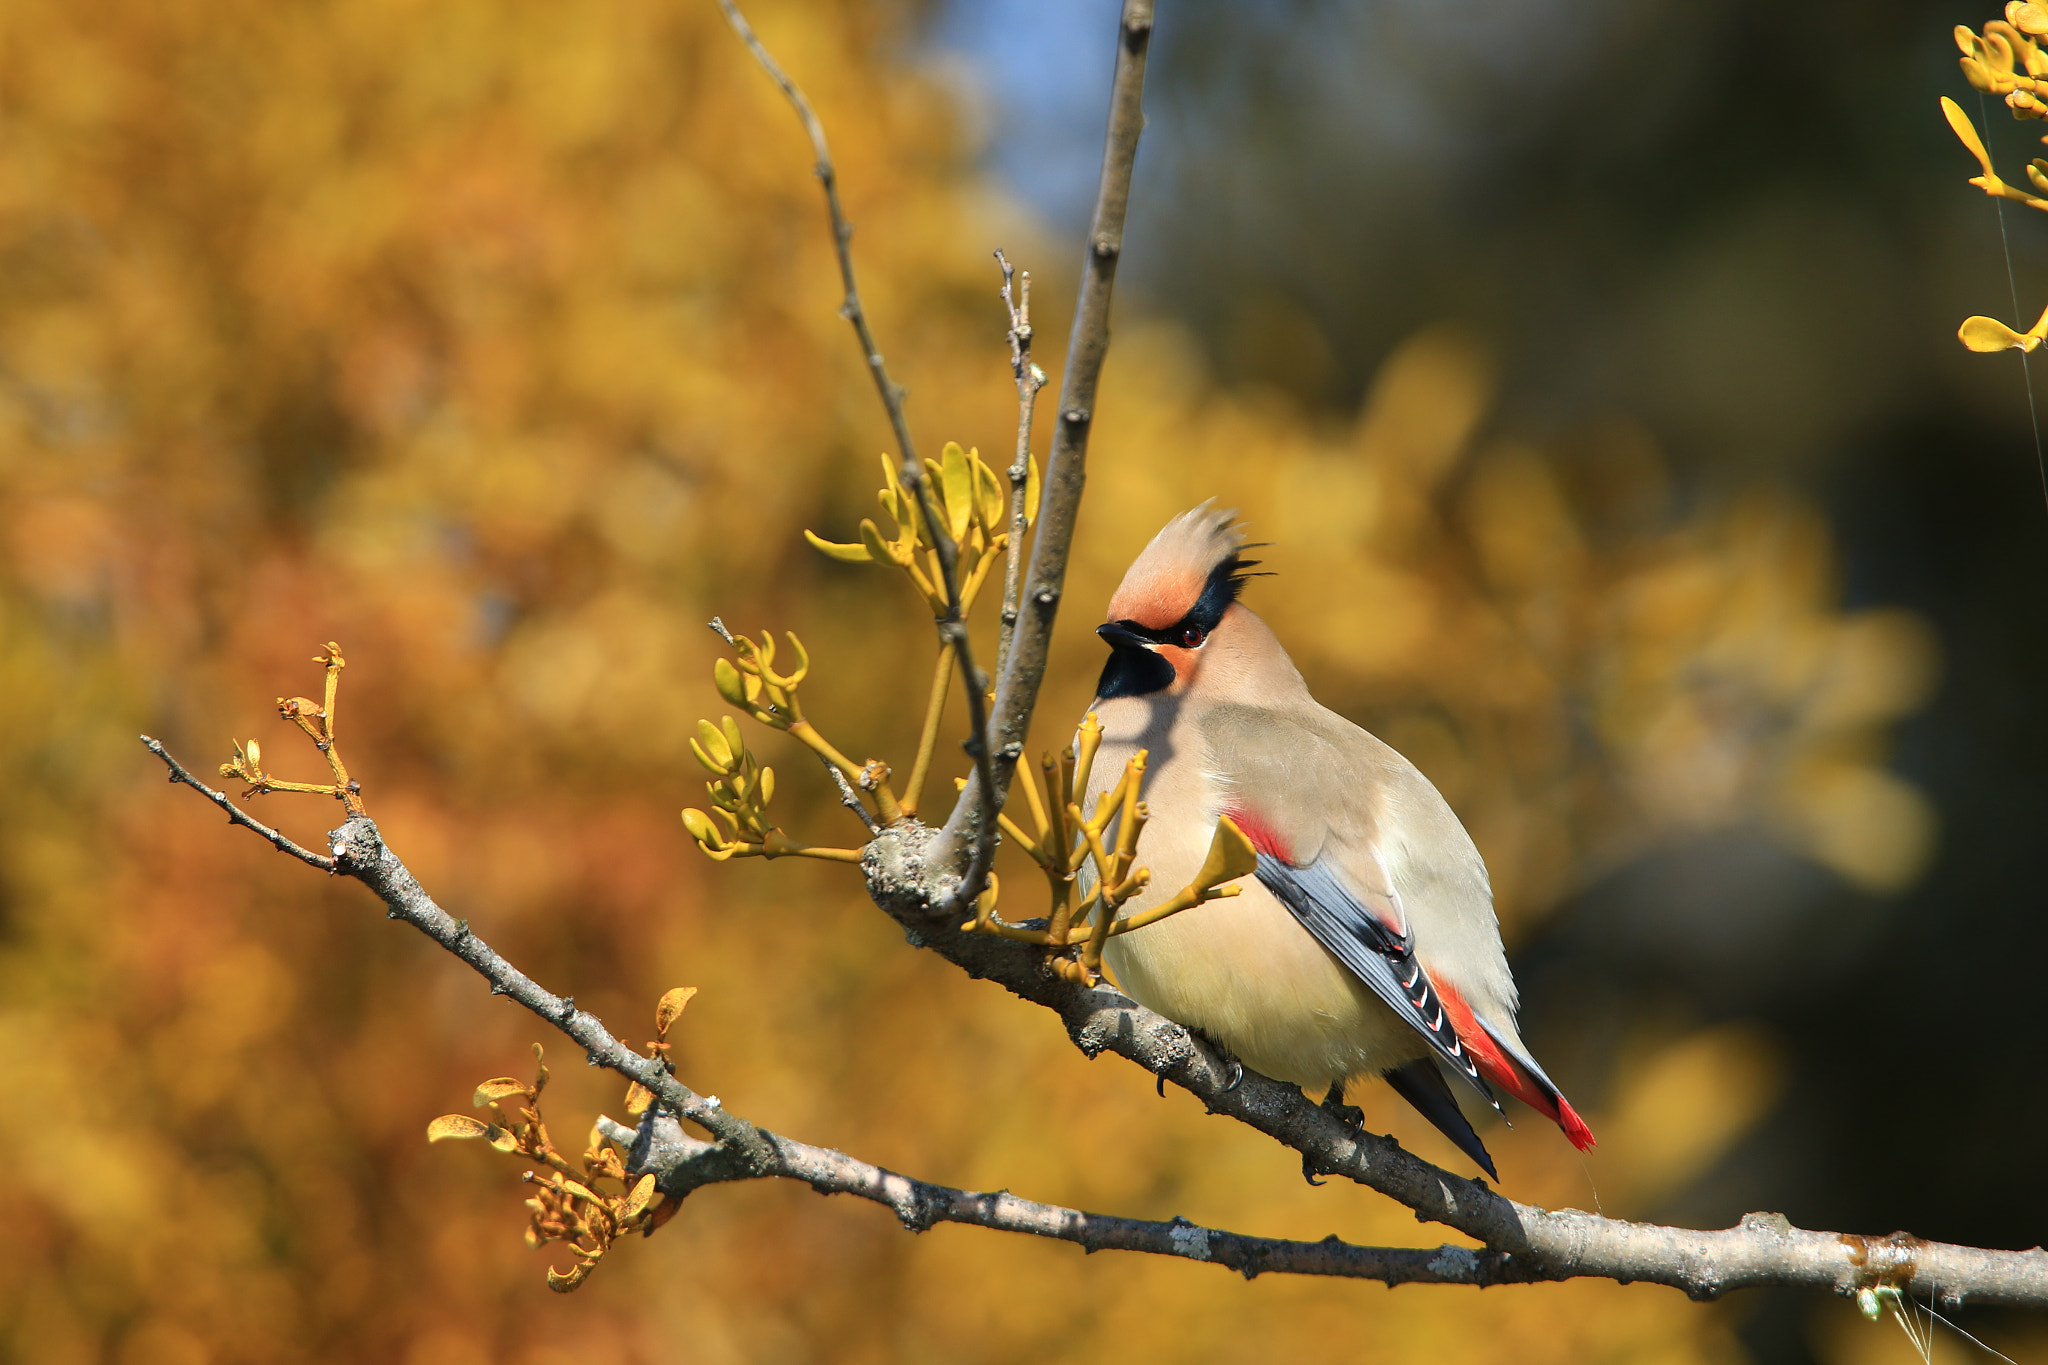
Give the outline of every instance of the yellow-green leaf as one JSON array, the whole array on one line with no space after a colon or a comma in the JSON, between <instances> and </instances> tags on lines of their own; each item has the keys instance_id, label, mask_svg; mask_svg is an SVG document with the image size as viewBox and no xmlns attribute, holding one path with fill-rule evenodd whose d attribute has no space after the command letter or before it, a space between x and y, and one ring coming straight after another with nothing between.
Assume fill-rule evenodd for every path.
<instances>
[{"instance_id":1,"label":"yellow-green leaf","mask_svg":"<svg viewBox=\"0 0 2048 1365\"><path fill-rule=\"evenodd\" d=\"M865 563L872 562L870 554L866 547L860 544L844 544L827 541L806 529L803 533L808 543L829 557L847 563Z\"/></svg>"},{"instance_id":2,"label":"yellow-green leaf","mask_svg":"<svg viewBox=\"0 0 2048 1365\"><path fill-rule=\"evenodd\" d=\"M260 747L257 740L252 738L246 746L245 751L249 767L253 770L260 767Z\"/></svg>"},{"instance_id":3,"label":"yellow-green leaf","mask_svg":"<svg viewBox=\"0 0 2048 1365\"><path fill-rule=\"evenodd\" d=\"M1940 102L1942 110L1953 132L1980 163L1983 173L1988 177L1994 174L1991 160L1974 126L1960 107L1950 97L1942 96ZM1965 58L1964 62L1967 69L1971 59Z\"/></svg>"},{"instance_id":4,"label":"yellow-green leaf","mask_svg":"<svg viewBox=\"0 0 2048 1365\"><path fill-rule=\"evenodd\" d=\"M477 1087L472 1104L477 1107L513 1096L528 1096L532 1093L525 1083L511 1077L502 1077L488 1080Z\"/></svg>"},{"instance_id":5,"label":"yellow-green leaf","mask_svg":"<svg viewBox=\"0 0 2048 1365\"><path fill-rule=\"evenodd\" d=\"M697 738L707 752L716 759L721 769L730 769L733 765L734 754L743 749L743 745L735 745L730 742L724 730L705 719L699 719Z\"/></svg>"},{"instance_id":6,"label":"yellow-green leaf","mask_svg":"<svg viewBox=\"0 0 2048 1365\"><path fill-rule=\"evenodd\" d=\"M531 1045L537 1064L537 1075L531 1091L536 1101L548 1082L550 1074L544 1060L544 1047L537 1042Z\"/></svg>"},{"instance_id":7,"label":"yellow-green leaf","mask_svg":"<svg viewBox=\"0 0 2048 1365\"><path fill-rule=\"evenodd\" d=\"M486 1136L493 1129L479 1120L467 1115L444 1115L430 1122L427 1128L427 1139L430 1143L446 1139L474 1139Z\"/></svg>"},{"instance_id":8,"label":"yellow-green leaf","mask_svg":"<svg viewBox=\"0 0 2048 1365\"><path fill-rule=\"evenodd\" d=\"M629 1115L636 1118L643 1115L653 1100L652 1092L637 1082L632 1082L629 1087L625 1101L625 1108Z\"/></svg>"},{"instance_id":9,"label":"yellow-green leaf","mask_svg":"<svg viewBox=\"0 0 2048 1365\"><path fill-rule=\"evenodd\" d=\"M1982 316L1972 316L1964 321L1958 332L1959 338L1966 347L1974 352L1989 353L2014 348L2030 351L2040 345L2040 338L2028 336L2017 332L1998 320Z\"/></svg>"},{"instance_id":10,"label":"yellow-green leaf","mask_svg":"<svg viewBox=\"0 0 2048 1365\"><path fill-rule=\"evenodd\" d=\"M714 686L721 696L733 705L744 706L748 703L743 682L737 668L728 659L720 658L714 662Z\"/></svg>"},{"instance_id":11,"label":"yellow-green leaf","mask_svg":"<svg viewBox=\"0 0 2048 1365\"><path fill-rule=\"evenodd\" d=\"M655 1017L657 1034L665 1039L667 1034L688 1003L699 990L695 986L673 988L665 993L658 1003Z\"/></svg>"},{"instance_id":12,"label":"yellow-green leaf","mask_svg":"<svg viewBox=\"0 0 2048 1365\"><path fill-rule=\"evenodd\" d=\"M1034 454L1028 457L1026 492L1026 516L1027 526L1034 522L1039 509L1040 495L1040 474L1037 460Z\"/></svg>"},{"instance_id":13,"label":"yellow-green leaf","mask_svg":"<svg viewBox=\"0 0 2048 1365\"><path fill-rule=\"evenodd\" d=\"M990 539L1002 534L1007 528L1003 490L995 472L984 462L977 457L972 462L976 493L976 509L984 529Z\"/></svg>"},{"instance_id":14,"label":"yellow-green leaf","mask_svg":"<svg viewBox=\"0 0 2048 1365\"><path fill-rule=\"evenodd\" d=\"M721 718L720 727L732 754L743 756L747 753L743 735L736 720L729 715Z\"/></svg>"},{"instance_id":15,"label":"yellow-green leaf","mask_svg":"<svg viewBox=\"0 0 2048 1365\"><path fill-rule=\"evenodd\" d=\"M874 562L896 565L900 565L902 561L898 558L892 546L882 538L878 528L872 520L864 519L859 526L865 548Z\"/></svg>"},{"instance_id":16,"label":"yellow-green leaf","mask_svg":"<svg viewBox=\"0 0 2048 1365\"><path fill-rule=\"evenodd\" d=\"M710 850L722 849L724 842L711 820L697 809L686 809L681 812L682 821L691 837Z\"/></svg>"},{"instance_id":17,"label":"yellow-green leaf","mask_svg":"<svg viewBox=\"0 0 2048 1365\"><path fill-rule=\"evenodd\" d=\"M764 807L771 801L774 793L774 776L772 768L764 767L761 771L759 781L759 804Z\"/></svg>"},{"instance_id":18,"label":"yellow-green leaf","mask_svg":"<svg viewBox=\"0 0 2048 1365\"><path fill-rule=\"evenodd\" d=\"M691 740L691 746L700 763L709 771L721 775L730 771L733 765L733 752L719 728L707 720L699 719L697 736Z\"/></svg>"},{"instance_id":19,"label":"yellow-green leaf","mask_svg":"<svg viewBox=\"0 0 2048 1365\"><path fill-rule=\"evenodd\" d=\"M942 452L943 460L939 475L951 533L956 542L964 536L973 516L975 488L970 458L957 442L947 442Z\"/></svg>"}]
</instances>

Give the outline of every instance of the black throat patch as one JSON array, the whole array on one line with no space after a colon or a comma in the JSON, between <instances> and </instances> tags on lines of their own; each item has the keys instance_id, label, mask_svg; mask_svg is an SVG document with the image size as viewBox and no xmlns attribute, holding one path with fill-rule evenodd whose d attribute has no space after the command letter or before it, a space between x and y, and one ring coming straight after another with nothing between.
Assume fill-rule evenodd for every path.
<instances>
[{"instance_id":1,"label":"black throat patch","mask_svg":"<svg viewBox=\"0 0 2048 1365\"><path fill-rule=\"evenodd\" d=\"M1175 671L1168 661L1153 651L1136 647L1113 648L1102 672L1097 689L1097 701L1120 697L1148 695L1165 689L1174 681Z\"/></svg>"}]
</instances>

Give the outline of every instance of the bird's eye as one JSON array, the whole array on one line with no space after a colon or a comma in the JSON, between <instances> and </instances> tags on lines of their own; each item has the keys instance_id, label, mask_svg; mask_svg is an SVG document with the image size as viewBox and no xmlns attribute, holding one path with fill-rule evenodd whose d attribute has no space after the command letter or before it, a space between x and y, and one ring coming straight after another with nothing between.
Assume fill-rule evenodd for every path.
<instances>
[{"instance_id":1,"label":"bird's eye","mask_svg":"<svg viewBox=\"0 0 2048 1365\"><path fill-rule=\"evenodd\" d=\"M1207 632L1197 627L1186 627L1181 633L1180 641L1183 646L1190 649L1199 647L1204 643Z\"/></svg>"}]
</instances>

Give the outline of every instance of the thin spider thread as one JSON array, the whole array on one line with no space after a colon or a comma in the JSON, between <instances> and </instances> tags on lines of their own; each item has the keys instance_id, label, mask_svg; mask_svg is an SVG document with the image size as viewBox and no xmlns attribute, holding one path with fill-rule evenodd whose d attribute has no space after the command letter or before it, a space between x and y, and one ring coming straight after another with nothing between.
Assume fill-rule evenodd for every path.
<instances>
[{"instance_id":1,"label":"thin spider thread","mask_svg":"<svg viewBox=\"0 0 2048 1365\"><path fill-rule=\"evenodd\" d=\"M1903 1293L1899 1296L1912 1311L1914 1320L1910 1323L1895 1301L1892 1314L1923 1360L1932 1363L1934 1324L1939 1322L1988 1354L2009 1365L2018 1365L2012 1359L1942 1314L1935 1308L1932 1293L1928 1304L1920 1304L1908 1294ZM1923 1311L1926 1315L1925 1323L1921 1322L1919 1316Z\"/></svg>"},{"instance_id":2,"label":"thin spider thread","mask_svg":"<svg viewBox=\"0 0 2048 1365\"><path fill-rule=\"evenodd\" d=\"M2019 351L2026 391L2044 502L2044 509L2048 509L2048 455L2044 455L2042 436L2027 350ZM2017 320L2021 314L2002 198L1991 196L1998 222L2013 311L2012 316ZM1984 93L1980 90L1978 94L1980 109L1980 121L1988 132L1991 125Z\"/></svg>"}]
</instances>

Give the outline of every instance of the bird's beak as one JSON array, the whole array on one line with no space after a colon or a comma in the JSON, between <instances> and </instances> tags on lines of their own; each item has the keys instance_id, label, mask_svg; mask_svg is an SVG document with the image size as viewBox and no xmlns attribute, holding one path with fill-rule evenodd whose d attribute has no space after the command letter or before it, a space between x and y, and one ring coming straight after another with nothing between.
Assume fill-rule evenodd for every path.
<instances>
[{"instance_id":1,"label":"bird's beak","mask_svg":"<svg viewBox=\"0 0 2048 1365\"><path fill-rule=\"evenodd\" d=\"M1154 643L1139 635L1122 623L1110 622L1097 627L1095 632L1115 649L1141 649L1151 651L1157 650Z\"/></svg>"}]
</instances>

